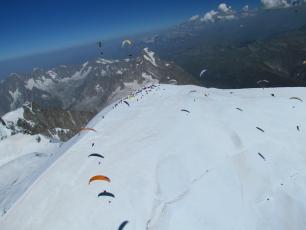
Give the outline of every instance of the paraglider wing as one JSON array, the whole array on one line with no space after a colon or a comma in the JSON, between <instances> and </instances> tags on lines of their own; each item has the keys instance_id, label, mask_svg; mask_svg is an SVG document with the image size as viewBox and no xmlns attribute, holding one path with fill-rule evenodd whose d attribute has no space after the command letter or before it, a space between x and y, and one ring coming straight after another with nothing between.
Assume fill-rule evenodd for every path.
<instances>
[{"instance_id":1,"label":"paraglider wing","mask_svg":"<svg viewBox=\"0 0 306 230\"><path fill-rule=\"evenodd\" d=\"M127 45L131 46L132 44L132 42L131 41L127 39L128 40L124 40L122 43L122 47L125 47Z\"/></svg>"},{"instance_id":2,"label":"paraglider wing","mask_svg":"<svg viewBox=\"0 0 306 230\"><path fill-rule=\"evenodd\" d=\"M202 76L207 70L208 69L206 69L205 69L201 71L200 76L201 78Z\"/></svg>"},{"instance_id":3,"label":"paraglider wing","mask_svg":"<svg viewBox=\"0 0 306 230\"><path fill-rule=\"evenodd\" d=\"M267 80L260 80L256 82L258 83L257 84L265 83L269 83L269 81Z\"/></svg>"},{"instance_id":4,"label":"paraglider wing","mask_svg":"<svg viewBox=\"0 0 306 230\"><path fill-rule=\"evenodd\" d=\"M131 105L126 101L123 102L129 106Z\"/></svg>"},{"instance_id":5,"label":"paraglider wing","mask_svg":"<svg viewBox=\"0 0 306 230\"><path fill-rule=\"evenodd\" d=\"M264 132L264 130L258 127L255 127L262 132Z\"/></svg>"},{"instance_id":6,"label":"paraglider wing","mask_svg":"<svg viewBox=\"0 0 306 230\"><path fill-rule=\"evenodd\" d=\"M101 175L96 175L98 176L93 176L91 179L90 177L89 184L94 181L104 181L111 182L111 181L108 177Z\"/></svg>"},{"instance_id":7,"label":"paraglider wing","mask_svg":"<svg viewBox=\"0 0 306 230\"><path fill-rule=\"evenodd\" d=\"M180 111L189 113L191 112L185 109L183 109Z\"/></svg>"},{"instance_id":8,"label":"paraglider wing","mask_svg":"<svg viewBox=\"0 0 306 230\"><path fill-rule=\"evenodd\" d=\"M99 192L98 197L103 196L107 196L115 198L115 195L106 191L100 193Z\"/></svg>"},{"instance_id":9,"label":"paraglider wing","mask_svg":"<svg viewBox=\"0 0 306 230\"><path fill-rule=\"evenodd\" d=\"M104 158L104 156L101 156L103 155L96 153L92 153L94 154L91 154L87 157L97 157Z\"/></svg>"},{"instance_id":10,"label":"paraglider wing","mask_svg":"<svg viewBox=\"0 0 306 230\"><path fill-rule=\"evenodd\" d=\"M304 101L300 98L296 97L291 97L290 99L298 100L302 102Z\"/></svg>"},{"instance_id":11,"label":"paraglider wing","mask_svg":"<svg viewBox=\"0 0 306 230\"><path fill-rule=\"evenodd\" d=\"M121 223L118 229L119 230L123 230L125 226L129 223L129 221L125 221Z\"/></svg>"},{"instance_id":12,"label":"paraglider wing","mask_svg":"<svg viewBox=\"0 0 306 230\"><path fill-rule=\"evenodd\" d=\"M242 109L237 107L236 109L240 111L244 111Z\"/></svg>"},{"instance_id":13,"label":"paraglider wing","mask_svg":"<svg viewBox=\"0 0 306 230\"><path fill-rule=\"evenodd\" d=\"M95 129L91 128L80 128L79 132L80 131L92 131L97 132Z\"/></svg>"},{"instance_id":14,"label":"paraglider wing","mask_svg":"<svg viewBox=\"0 0 306 230\"><path fill-rule=\"evenodd\" d=\"M257 154L264 160L266 160L264 156L260 153Z\"/></svg>"},{"instance_id":15,"label":"paraglider wing","mask_svg":"<svg viewBox=\"0 0 306 230\"><path fill-rule=\"evenodd\" d=\"M0 121L4 127L5 125L6 127L6 124L2 118L0 116Z\"/></svg>"}]
</instances>

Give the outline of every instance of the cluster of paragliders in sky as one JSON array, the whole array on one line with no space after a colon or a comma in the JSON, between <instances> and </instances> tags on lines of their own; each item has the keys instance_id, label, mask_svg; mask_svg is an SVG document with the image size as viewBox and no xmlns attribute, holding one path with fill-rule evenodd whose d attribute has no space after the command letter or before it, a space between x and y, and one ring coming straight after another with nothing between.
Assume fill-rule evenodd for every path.
<instances>
[{"instance_id":1,"label":"cluster of paragliders in sky","mask_svg":"<svg viewBox=\"0 0 306 230\"><path fill-rule=\"evenodd\" d=\"M131 49L134 44L132 41L133 40L127 39L125 40L123 40L121 44L121 48L124 49L126 49L127 53L128 51L128 56L130 57L134 56L131 53ZM103 49L103 45L102 41L98 41L97 43L97 47L98 45L100 55L104 55Z\"/></svg>"}]
</instances>

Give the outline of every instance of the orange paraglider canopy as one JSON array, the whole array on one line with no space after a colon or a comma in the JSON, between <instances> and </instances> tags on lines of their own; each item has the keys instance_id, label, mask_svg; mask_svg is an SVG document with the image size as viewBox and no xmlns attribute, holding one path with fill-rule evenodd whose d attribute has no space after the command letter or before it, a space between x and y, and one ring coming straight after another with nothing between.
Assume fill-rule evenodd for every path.
<instances>
[{"instance_id":1,"label":"orange paraglider canopy","mask_svg":"<svg viewBox=\"0 0 306 230\"><path fill-rule=\"evenodd\" d=\"M80 131L92 131L97 132L95 129L91 128L85 128L87 127L83 128L80 128L79 132Z\"/></svg>"},{"instance_id":2,"label":"orange paraglider canopy","mask_svg":"<svg viewBox=\"0 0 306 230\"><path fill-rule=\"evenodd\" d=\"M94 181L99 181L97 180L110 182L112 181L107 177L102 175L96 175L98 176L94 176L90 178L89 183L89 184Z\"/></svg>"}]
</instances>

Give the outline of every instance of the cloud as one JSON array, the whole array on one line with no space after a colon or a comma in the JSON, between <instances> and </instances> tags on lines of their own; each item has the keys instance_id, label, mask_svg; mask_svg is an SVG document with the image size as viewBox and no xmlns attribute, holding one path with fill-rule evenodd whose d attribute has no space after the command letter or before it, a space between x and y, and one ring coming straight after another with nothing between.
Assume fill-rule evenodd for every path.
<instances>
[{"instance_id":1,"label":"cloud","mask_svg":"<svg viewBox=\"0 0 306 230\"><path fill-rule=\"evenodd\" d=\"M201 21L208 23L209 22L214 22L218 20L232 20L236 18L236 13L231 7L224 3L221 3L218 7L218 9L216 10L212 10L206 13L201 19Z\"/></svg>"},{"instance_id":2,"label":"cloud","mask_svg":"<svg viewBox=\"0 0 306 230\"><path fill-rule=\"evenodd\" d=\"M250 6L246 5L242 8L242 11L247 12L249 11L249 7Z\"/></svg>"},{"instance_id":3,"label":"cloud","mask_svg":"<svg viewBox=\"0 0 306 230\"><path fill-rule=\"evenodd\" d=\"M255 13L251 10L250 9L249 5L246 5L239 11L234 10L231 6L225 3L222 3L218 5L217 9L211 10L207 12L202 16L196 15L192 16L189 20L191 21L198 20L198 18L201 22L208 23L212 23L220 21L224 21L233 20L244 17L255 15ZM271 3L267 3L265 2L271 1L282 1L280 2L287 1L306 1L306 0L261 0L263 3L264 1L266 5L269 4L269 7Z\"/></svg>"},{"instance_id":4,"label":"cloud","mask_svg":"<svg viewBox=\"0 0 306 230\"><path fill-rule=\"evenodd\" d=\"M306 3L306 0L261 0L261 2L264 8L268 9L279 8L284 8L294 6L304 5L302 4Z\"/></svg>"},{"instance_id":5,"label":"cloud","mask_svg":"<svg viewBox=\"0 0 306 230\"><path fill-rule=\"evenodd\" d=\"M227 6L227 5L228 4L222 3L218 6L218 10L223 13L228 14L228 13L232 13L232 11L231 6Z\"/></svg>"},{"instance_id":6,"label":"cloud","mask_svg":"<svg viewBox=\"0 0 306 230\"><path fill-rule=\"evenodd\" d=\"M191 19L188 20L193 21L199 19L201 17L199 15L195 15L189 18Z\"/></svg>"},{"instance_id":7,"label":"cloud","mask_svg":"<svg viewBox=\"0 0 306 230\"><path fill-rule=\"evenodd\" d=\"M236 18L236 16L232 14L230 15L222 15L218 16L218 19L223 20L232 20Z\"/></svg>"},{"instance_id":8,"label":"cloud","mask_svg":"<svg viewBox=\"0 0 306 230\"><path fill-rule=\"evenodd\" d=\"M201 21L208 22L215 22L215 16L219 13L216 11L212 10L208 12L203 16L205 17L201 18Z\"/></svg>"},{"instance_id":9,"label":"cloud","mask_svg":"<svg viewBox=\"0 0 306 230\"><path fill-rule=\"evenodd\" d=\"M292 5L291 1L285 0L261 0L261 2L264 8L269 9L277 8L281 8L290 7Z\"/></svg>"}]
</instances>

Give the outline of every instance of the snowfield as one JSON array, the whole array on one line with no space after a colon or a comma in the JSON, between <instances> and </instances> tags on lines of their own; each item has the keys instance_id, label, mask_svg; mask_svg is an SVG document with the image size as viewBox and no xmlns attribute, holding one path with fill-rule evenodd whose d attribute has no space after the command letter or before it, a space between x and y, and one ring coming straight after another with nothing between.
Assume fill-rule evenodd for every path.
<instances>
[{"instance_id":1,"label":"snowfield","mask_svg":"<svg viewBox=\"0 0 306 230\"><path fill-rule=\"evenodd\" d=\"M193 86L182 86L160 85L155 87L148 88L114 106L110 106L97 115L87 126L97 131L84 131L62 147L65 151L32 185L0 220L0 230L104 230L118 229L124 221L128 221L123 230L175 230L198 229L223 230L227 229L244 230L265 230L306 229L306 109L305 102L289 98L296 97L306 100L306 88L256 89L230 90L209 89ZM89 184L89 179L96 175L103 175L111 181L94 181ZM115 196L97 196L104 190ZM93 153L98 153L104 157L87 157Z\"/></svg>"},{"instance_id":2,"label":"snowfield","mask_svg":"<svg viewBox=\"0 0 306 230\"><path fill-rule=\"evenodd\" d=\"M0 219L26 190L46 168L49 165L58 157L59 149L59 144L50 143L48 138L38 135L33 136L20 133L9 137L1 141L0 142ZM41 138L38 144L37 138Z\"/></svg>"}]
</instances>

